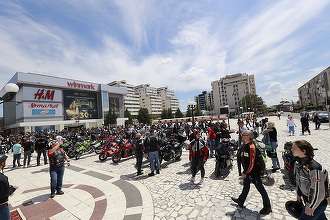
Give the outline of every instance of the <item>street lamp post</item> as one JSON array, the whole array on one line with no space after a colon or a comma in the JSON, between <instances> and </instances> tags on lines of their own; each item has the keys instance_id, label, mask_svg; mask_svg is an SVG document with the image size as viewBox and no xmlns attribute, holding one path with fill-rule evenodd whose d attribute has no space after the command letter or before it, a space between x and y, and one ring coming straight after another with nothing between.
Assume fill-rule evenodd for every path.
<instances>
[{"instance_id":1,"label":"street lamp post","mask_svg":"<svg viewBox=\"0 0 330 220\"><path fill-rule=\"evenodd\" d=\"M189 102L188 101L188 106L191 110L192 114L192 127L194 128L195 127L194 114L194 110L197 103L193 101Z\"/></svg>"},{"instance_id":2,"label":"street lamp post","mask_svg":"<svg viewBox=\"0 0 330 220\"><path fill-rule=\"evenodd\" d=\"M12 83L8 83L5 87L6 94L2 97L0 97L0 104L4 102L9 101L14 98L16 94L19 90L19 88L16 84Z\"/></svg>"},{"instance_id":3,"label":"street lamp post","mask_svg":"<svg viewBox=\"0 0 330 220\"><path fill-rule=\"evenodd\" d=\"M225 105L225 108L227 108L227 113L228 127L230 131L229 115L229 105Z\"/></svg>"}]
</instances>

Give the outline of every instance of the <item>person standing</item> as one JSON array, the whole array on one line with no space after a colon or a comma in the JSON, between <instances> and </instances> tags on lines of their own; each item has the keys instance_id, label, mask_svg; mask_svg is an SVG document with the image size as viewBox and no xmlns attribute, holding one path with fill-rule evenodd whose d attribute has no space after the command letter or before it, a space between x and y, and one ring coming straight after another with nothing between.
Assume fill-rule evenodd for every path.
<instances>
[{"instance_id":1,"label":"person standing","mask_svg":"<svg viewBox=\"0 0 330 220\"><path fill-rule=\"evenodd\" d=\"M244 203L246 199L250 189L250 184L253 183L260 194L261 194L263 202L263 207L259 213L262 214L269 214L272 210L270 200L268 194L263 185L261 180L261 176L265 171L265 165L262 158L259 150L257 149L255 140L254 135L252 131L247 130L242 133L243 144L238 156L242 162L243 170L242 174L243 180L243 188L241 193L238 198L230 197L236 203L237 203L240 208L244 208Z\"/></svg>"},{"instance_id":2,"label":"person standing","mask_svg":"<svg viewBox=\"0 0 330 220\"><path fill-rule=\"evenodd\" d=\"M215 144L214 149L218 148L220 145L221 132L220 131L220 123L218 122L216 122L214 128L213 126L213 130L216 136L215 140Z\"/></svg>"},{"instance_id":3,"label":"person standing","mask_svg":"<svg viewBox=\"0 0 330 220\"><path fill-rule=\"evenodd\" d=\"M60 148L61 144L60 142L56 141L52 141L51 144L51 149L48 150L48 154L50 165L49 171L50 175L50 183L51 193L50 198L54 198L55 197L55 193L58 195L63 195L64 193L62 190L63 179L65 167L64 165L65 161L67 161L67 165L70 166L70 161L64 150Z\"/></svg>"},{"instance_id":4,"label":"person standing","mask_svg":"<svg viewBox=\"0 0 330 220\"><path fill-rule=\"evenodd\" d=\"M314 150L310 143L304 140L299 140L293 142L291 150L294 156L298 158L296 162L294 171L296 176L297 190L297 201L303 202L301 201L304 200L304 209L299 218L300 220L304 219L318 219L320 220L327 219L324 211L326 210L327 206L326 191L329 183L327 171L317 162L313 159L314 155Z\"/></svg>"},{"instance_id":5,"label":"person standing","mask_svg":"<svg viewBox=\"0 0 330 220\"><path fill-rule=\"evenodd\" d=\"M237 123L238 125L238 131L236 132L238 135L238 146L240 147L242 144L242 133L248 129L244 126L244 122L240 120L239 119Z\"/></svg>"},{"instance_id":6,"label":"person standing","mask_svg":"<svg viewBox=\"0 0 330 220\"><path fill-rule=\"evenodd\" d=\"M137 176L141 175L143 174L142 169L142 164L144 151L144 147L142 142L141 135L140 133L136 133L135 137L133 141L133 145L135 149L136 162Z\"/></svg>"},{"instance_id":7,"label":"person standing","mask_svg":"<svg viewBox=\"0 0 330 220\"><path fill-rule=\"evenodd\" d=\"M207 160L209 152L209 150L204 141L201 137L201 133L198 131L196 134L196 138L190 143L189 152L189 159L191 162L192 177L190 179L191 182L195 182L195 177L199 169L201 172L201 178L199 182L199 184L200 184L204 183L205 171L204 165Z\"/></svg>"},{"instance_id":8,"label":"person standing","mask_svg":"<svg viewBox=\"0 0 330 220\"><path fill-rule=\"evenodd\" d=\"M9 186L8 177L4 175L3 170L6 165L6 159L8 158L5 154L1 154L0 157L0 171L1 169L0 176L0 218L3 220L10 220L10 212L8 204L8 197L19 187L10 185Z\"/></svg>"},{"instance_id":9,"label":"person standing","mask_svg":"<svg viewBox=\"0 0 330 220\"><path fill-rule=\"evenodd\" d=\"M316 112L313 117L313 121L315 122L315 129L318 130L319 129L321 124L319 116L319 114L320 113Z\"/></svg>"},{"instance_id":10,"label":"person standing","mask_svg":"<svg viewBox=\"0 0 330 220\"><path fill-rule=\"evenodd\" d=\"M300 122L301 120L302 130L302 135L304 135L304 132L307 131L308 131L309 135L311 135L311 133L309 127L309 117L308 113L306 113L301 117Z\"/></svg>"},{"instance_id":11,"label":"person standing","mask_svg":"<svg viewBox=\"0 0 330 220\"><path fill-rule=\"evenodd\" d=\"M31 154L31 153L33 149L34 142L32 141L32 137L29 137L29 139L23 143L22 142L22 146L24 150L24 155L23 166L24 168L28 166L30 166Z\"/></svg>"},{"instance_id":12,"label":"person standing","mask_svg":"<svg viewBox=\"0 0 330 220\"><path fill-rule=\"evenodd\" d=\"M160 166L159 155L159 151L158 153L159 147L158 140L155 134L153 129L150 129L150 136L145 139L144 145L148 154L150 162L151 173L148 174L148 176L153 176L155 175L154 170L155 172L155 162L156 164L156 174L159 174L160 172Z\"/></svg>"},{"instance_id":13,"label":"person standing","mask_svg":"<svg viewBox=\"0 0 330 220\"><path fill-rule=\"evenodd\" d=\"M13 165L14 169L16 166L16 162L17 162L17 166L19 167L21 166L20 162L21 156L21 149L22 147L20 143L21 143L21 139L19 139L17 138L14 145L13 146Z\"/></svg>"},{"instance_id":14,"label":"person standing","mask_svg":"<svg viewBox=\"0 0 330 220\"><path fill-rule=\"evenodd\" d=\"M292 116L289 116L287 120L287 125L289 128L289 130L290 136L292 136L290 135L294 136L295 128L296 126Z\"/></svg>"},{"instance_id":15,"label":"person standing","mask_svg":"<svg viewBox=\"0 0 330 220\"><path fill-rule=\"evenodd\" d=\"M272 171L275 172L280 169L279 159L278 159L276 150L278 146L277 137L277 131L275 127L275 123L273 122L268 122L268 129L267 127L266 132L268 132L269 136L270 145L272 149L273 152L272 161L273 166L271 167L273 168Z\"/></svg>"},{"instance_id":16,"label":"person standing","mask_svg":"<svg viewBox=\"0 0 330 220\"><path fill-rule=\"evenodd\" d=\"M210 153L211 151L210 155L211 157L215 157L214 156L215 143L216 135L213 129L214 128L214 124L212 123L211 123L209 128L207 129L208 137L208 141L210 148Z\"/></svg>"},{"instance_id":17,"label":"person standing","mask_svg":"<svg viewBox=\"0 0 330 220\"><path fill-rule=\"evenodd\" d=\"M43 155L44 159L44 163L45 165L48 164L47 160L46 149L49 145L48 146L48 141L46 139L44 135L41 135L37 141L35 143L35 149L37 153L37 166L41 165L40 164L40 160L41 154Z\"/></svg>"}]
</instances>

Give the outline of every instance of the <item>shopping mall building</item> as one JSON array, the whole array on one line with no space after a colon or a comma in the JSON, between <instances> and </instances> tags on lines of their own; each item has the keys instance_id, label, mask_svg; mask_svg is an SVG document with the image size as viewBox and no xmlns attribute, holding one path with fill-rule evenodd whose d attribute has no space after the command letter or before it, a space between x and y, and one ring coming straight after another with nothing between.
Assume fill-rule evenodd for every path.
<instances>
[{"instance_id":1,"label":"shopping mall building","mask_svg":"<svg viewBox=\"0 0 330 220\"><path fill-rule=\"evenodd\" d=\"M89 128L103 125L105 115L110 109L118 113L119 118L123 118L124 114L123 98L127 93L127 89L108 85L82 81L72 79L49 76L38 74L17 72L9 81L8 83L18 84L19 90L14 98L9 101L4 101L3 107L4 131L9 129L11 133L38 131L50 129L59 131L65 128L85 126L85 128ZM3 87L0 92L0 97L4 97L7 93Z\"/></svg>"}]
</instances>

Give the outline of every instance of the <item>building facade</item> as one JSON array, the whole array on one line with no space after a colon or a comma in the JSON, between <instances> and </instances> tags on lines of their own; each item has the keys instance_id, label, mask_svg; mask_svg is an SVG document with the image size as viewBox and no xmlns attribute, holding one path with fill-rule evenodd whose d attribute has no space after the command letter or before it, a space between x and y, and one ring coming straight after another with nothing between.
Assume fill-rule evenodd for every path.
<instances>
[{"instance_id":1,"label":"building facade","mask_svg":"<svg viewBox=\"0 0 330 220\"><path fill-rule=\"evenodd\" d=\"M120 81L113 81L107 85L115 87L127 88L127 94L124 98L124 109L128 109L132 116L137 116L140 108L144 108L148 109L149 114L154 118L159 117L163 109L171 109L173 114L179 107L179 102L178 98L174 96L174 91L169 89L166 87L155 88L150 86L150 84L143 84L136 86L129 84L124 80Z\"/></svg>"},{"instance_id":2,"label":"building facade","mask_svg":"<svg viewBox=\"0 0 330 220\"><path fill-rule=\"evenodd\" d=\"M196 103L200 108L202 110L209 111L213 110L214 103L213 100L213 96L212 92L203 91L202 93L194 97L194 99Z\"/></svg>"},{"instance_id":3,"label":"building facade","mask_svg":"<svg viewBox=\"0 0 330 220\"><path fill-rule=\"evenodd\" d=\"M310 80L299 88L298 87L298 92L300 103L302 107L312 106L329 105L330 99L329 101L330 95L330 91L329 87L330 83L330 66L324 70Z\"/></svg>"},{"instance_id":4,"label":"building facade","mask_svg":"<svg viewBox=\"0 0 330 220\"><path fill-rule=\"evenodd\" d=\"M238 105L241 99L248 94L256 94L256 89L254 75L249 75L245 73L240 73L232 75L228 75L218 80L211 83L213 95L214 108L215 114L220 114L220 108L225 108L225 106L229 106L229 112L239 112L240 107L245 107Z\"/></svg>"},{"instance_id":5,"label":"building facade","mask_svg":"<svg viewBox=\"0 0 330 220\"><path fill-rule=\"evenodd\" d=\"M103 125L104 119L104 115L111 109L117 113L120 117L124 117L124 110L123 99L127 92L127 88L112 87L108 85L75 80L38 74L17 72L8 83L14 83L18 85L20 89L13 100L3 103L4 128L9 129L13 132L24 132L39 131L47 129L58 130L62 130L65 128L83 126L87 128L92 127L98 127ZM0 93L1 98L5 95L5 91L3 87Z\"/></svg>"}]
</instances>

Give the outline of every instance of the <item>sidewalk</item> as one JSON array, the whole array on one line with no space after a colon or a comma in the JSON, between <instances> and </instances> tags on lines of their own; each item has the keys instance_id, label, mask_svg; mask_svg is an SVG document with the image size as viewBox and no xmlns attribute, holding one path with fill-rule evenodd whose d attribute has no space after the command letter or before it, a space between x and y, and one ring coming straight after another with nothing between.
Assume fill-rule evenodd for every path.
<instances>
[{"instance_id":1,"label":"sidewalk","mask_svg":"<svg viewBox=\"0 0 330 220\"><path fill-rule=\"evenodd\" d=\"M11 210L18 209L22 212L26 219L46 219L67 220L76 219L147 220L151 219L160 220L185 220L226 219L231 220L246 219L250 220L263 219L289 220L293 218L287 212L284 205L286 201L296 199L296 193L294 187L290 186L286 177L281 154L285 142L304 139L310 142L317 149L315 159L323 165L326 169L330 170L330 153L329 149L330 131L327 123L322 123L320 130L314 130L314 123L310 126L312 134L302 136L299 131L301 127L300 122L297 118L296 136L289 136L288 129L286 125L286 116L282 116L280 121L276 116L271 116L268 121L274 121L278 132L278 154L282 170L274 173L275 185L266 188L272 204L273 212L269 215L265 216L258 213L262 206L262 198L252 184L249 195L245 204L246 208L240 209L231 201L230 197L239 195L242 189L242 180L238 175L236 161L234 161L233 167L225 176L217 178L213 175L215 164L215 158L210 158L205 165L206 173L206 182L202 185L188 183L190 173L188 155L188 151L184 150L181 161L163 161L161 173L152 177L148 177L149 167L147 161L143 162L144 175L136 177L135 162L135 158L124 159L116 165L109 159L102 163L98 159L98 155L94 154L84 155L78 160L72 160L72 166L65 170L63 195L50 199L48 165L12 169L12 158L8 158L5 173L9 178L11 184L21 187L9 199L12 206ZM237 129L236 120L230 120L231 129ZM267 168L272 168L270 159L267 163ZM325 212L330 218L330 208ZM196 176L197 182L200 174ZM238 137L234 133L233 138ZM35 157L33 161L35 165Z\"/></svg>"}]
</instances>

